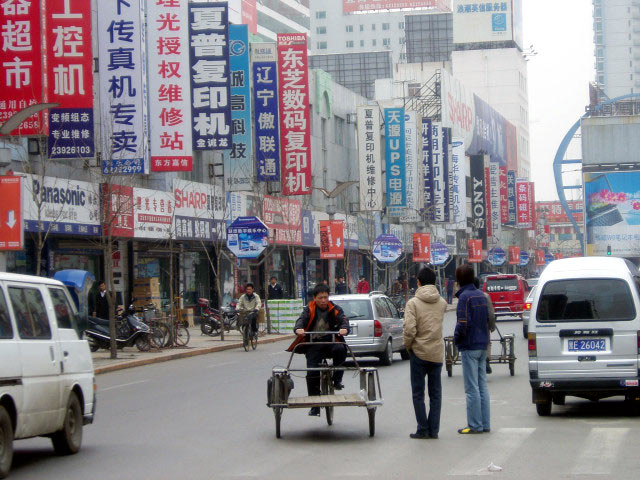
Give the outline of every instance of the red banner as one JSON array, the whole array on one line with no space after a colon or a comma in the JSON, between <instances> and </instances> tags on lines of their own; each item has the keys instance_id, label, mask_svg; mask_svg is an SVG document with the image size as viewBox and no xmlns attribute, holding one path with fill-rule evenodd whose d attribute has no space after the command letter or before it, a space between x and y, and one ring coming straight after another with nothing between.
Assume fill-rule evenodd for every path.
<instances>
[{"instance_id":1,"label":"red banner","mask_svg":"<svg viewBox=\"0 0 640 480\"><path fill-rule=\"evenodd\" d=\"M505 224L509 223L509 206L508 204L507 167L500 166L499 169L500 203L501 207L501 223Z\"/></svg>"},{"instance_id":2,"label":"red banner","mask_svg":"<svg viewBox=\"0 0 640 480\"><path fill-rule=\"evenodd\" d=\"M344 259L344 225L342 220L322 220L319 222L320 246L320 257L323 259Z\"/></svg>"},{"instance_id":3,"label":"red banner","mask_svg":"<svg viewBox=\"0 0 640 480\"><path fill-rule=\"evenodd\" d=\"M543 250L535 250L535 262L536 266L544 266L545 264L545 251Z\"/></svg>"},{"instance_id":4,"label":"red banner","mask_svg":"<svg viewBox=\"0 0 640 480\"><path fill-rule=\"evenodd\" d=\"M486 210L486 235L487 239L491 239L493 232L493 227L491 219L491 182L490 169L487 165L484 170L485 172L485 188Z\"/></svg>"},{"instance_id":5,"label":"red banner","mask_svg":"<svg viewBox=\"0 0 640 480\"><path fill-rule=\"evenodd\" d=\"M242 0L241 14L242 18L242 23L248 25L249 32L253 34L257 34L257 0Z\"/></svg>"},{"instance_id":6,"label":"red banner","mask_svg":"<svg viewBox=\"0 0 640 480\"><path fill-rule=\"evenodd\" d=\"M520 247L516 246L509 246L508 253L508 263L511 265L520 265L520 254L521 252Z\"/></svg>"},{"instance_id":7,"label":"red banner","mask_svg":"<svg viewBox=\"0 0 640 480\"><path fill-rule=\"evenodd\" d=\"M564 210L560 202L536 202L536 211L539 216L543 214L547 225L552 224L565 224L570 223L569 217ZM583 210L584 206L583 201L568 201L569 209L578 212L573 214L578 223L582 223L584 218Z\"/></svg>"},{"instance_id":8,"label":"red banner","mask_svg":"<svg viewBox=\"0 0 640 480\"><path fill-rule=\"evenodd\" d=\"M517 218L517 224L519 228L529 229L533 227L533 222L531 216L531 207L529 181L518 179L516 183L516 196Z\"/></svg>"},{"instance_id":9,"label":"red banner","mask_svg":"<svg viewBox=\"0 0 640 480\"><path fill-rule=\"evenodd\" d=\"M20 250L24 248L23 230L24 232L23 223L21 195L21 177L15 176L2 176L0 179L0 198L2 198L2 202L0 202L0 250Z\"/></svg>"},{"instance_id":10,"label":"red banner","mask_svg":"<svg viewBox=\"0 0 640 480\"><path fill-rule=\"evenodd\" d=\"M468 242L468 259L469 263L482 263L482 239L469 239Z\"/></svg>"},{"instance_id":11,"label":"red banner","mask_svg":"<svg viewBox=\"0 0 640 480\"><path fill-rule=\"evenodd\" d=\"M383 10L405 8L415 8L434 7L441 11L445 11L449 12L450 8L445 0L343 0L343 13L349 13L367 11Z\"/></svg>"},{"instance_id":12,"label":"red banner","mask_svg":"<svg viewBox=\"0 0 640 480\"><path fill-rule=\"evenodd\" d=\"M431 263L431 238L429 233L413 233L413 262L422 262Z\"/></svg>"},{"instance_id":13,"label":"red banner","mask_svg":"<svg viewBox=\"0 0 640 480\"><path fill-rule=\"evenodd\" d=\"M47 99L43 97L43 57L41 31L40 1L36 0L28 1L0 1L0 29L2 33L0 58L0 124L4 123L15 114L29 106L41 103ZM29 135L42 135L47 134L47 125L41 112L33 115L19 125L11 134L24 136Z\"/></svg>"},{"instance_id":14,"label":"red banner","mask_svg":"<svg viewBox=\"0 0 640 480\"><path fill-rule=\"evenodd\" d=\"M307 50L307 38L305 34L277 34L278 50L278 67L280 82L280 113L282 160L282 189L283 195L308 195L312 194L310 123L310 107Z\"/></svg>"},{"instance_id":15,"label":"red banner","mask_svg":"<svg viewBox=\"0 0 640 480\"><path fill-rule=\"evenodd\" d=\"M269 240L277 244L302 245L301 206L301 202L297 200L278 197L265 196L263 201L264 223L269 227Z\"/></svg>"},{"instance_id":16,"label":"red banner","mask_svg":"<svg viewBox=\"0 0 640 480\"><path fill-rule=\"evenodd\" d=\"M133 187L102 183L103 219L103 233L105 236L110 234L113 237L134 237L134 214Z\"/></svg>"}]
</instances>

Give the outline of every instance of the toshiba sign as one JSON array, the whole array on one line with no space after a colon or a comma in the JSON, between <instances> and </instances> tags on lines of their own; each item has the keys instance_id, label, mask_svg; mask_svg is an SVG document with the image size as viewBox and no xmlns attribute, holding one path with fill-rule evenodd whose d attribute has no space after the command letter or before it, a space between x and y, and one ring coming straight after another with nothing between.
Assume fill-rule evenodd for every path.
<instances>
[{"instance_id":1,"label":"toshiba sign","mask_svg":"<svg viewBox=\"0 0 640 480\"><path fill-rule=\"evenodd\" d=\"M436 8L441 11L450 11L447 0L343 0L343 13L350 13L368 11L409 8Z\"/></svg>"}]
</instances>

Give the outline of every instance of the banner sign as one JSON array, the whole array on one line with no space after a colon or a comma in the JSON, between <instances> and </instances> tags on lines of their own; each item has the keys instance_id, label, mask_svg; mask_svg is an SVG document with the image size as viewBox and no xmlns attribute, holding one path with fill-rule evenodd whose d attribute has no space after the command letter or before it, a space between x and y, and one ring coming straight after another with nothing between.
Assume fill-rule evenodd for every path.
<instances>
[{"instance_id":1,"label":"banner sign","mask_svg":"<svg viewBox=\"0 0 640 480\"><path fill-rule=\"evenodd\" d=\"M282 34L278 33L277 37L278 45L278 67L280 82L280 110L282 157L282 189L283 195L310 195L312 191L312 181L310 127L310 108L307 47L307 34L290 33Z\"/></svg>"},{"instance_id":2,"label":"banner sign","mask_svg":"<svg viewBox=\"0 0 640 480\"><path fill-rule=\"evenodd\" d=\"M535 265L537 266L541 266L545 265L545 251L543 250L535 250Z\"/></svg>"},{"instance_id":3,"label":"banner sign","mask_svg":"<svg viewBox=\"0 0 640 480\"><path fill-rule=\"evenodd\" d=\"M449 178L448 167L448 145L445 145L448 139L447 130L443 128L440 123L432 122L431 131L431 170L433 181L433 222L449 222L449 206L448 183Z\"/></svg>"},{"instance_id":4,"label":"banner sign","mask_svg":"<svg viewBox=\"0 0 640 480\"><path fill-rule=\"evenodd\" d=\"M189 51L188 24L188 9L187 2L178 2L163 0L148 2L147 21L148 50L147 57L150 68L149 83L149 100L151 151L151 170L160 172L175 171L192 171L193 158L192 145L190 80L190 66L187 57Z\"/></svg>"},{"instance_id":5,"label":"banner sign","mask_svg":"<svg viewBox=\"0 0 640 480\"><path fill-rule=\"evenodd\" d=\"M47 40L46 46L47 64L47 101L60 104L49 112L48 156L52 159L71 158L95 158L93 110L93 69L91 0L76 0L71 7L69 0L47 0L43 26Z\"/></svg>"},{"instance_id":6,"label":"banner sign","mask_svg":"<svg viewBox=\"0 0 640 480\"><path fill-rule=\"evenodd\" d=\"M439 242L436 242L431 245L431 255L432 259L431 264L438 266L444 265L449 257L449 251L448 247L444 244Z\"/></svg>"},{"instance_id":7,"label":"banner sign","mask_svg":"<svg viewBox=\"0 0 640 480\"><path fill-rule=\"evenodd\" d=\"M521 263L521 254L520 247L516 246L509 246L508 253L508 263L511 265L520 265Z\"/></svg>"},{"instance_id":8,"label":"banner sign","mask_svg":"<svg viewBox=\"0 0 640 480\"><path fill-rule=\"evenodd\" d=\"M516 171L507 170L507 197L508 217L508 221L506 224L510 226L516 226L517 222L516 189Z\"/></svg>"},{"instance_id":9,"label":"banner sign","mask_svg":"<svg viewBox=\"0 0 640 480\"><path fill-rule=\"evenodd\" d=\"M358 106L357 111L357 127L358 143L360 190L360 211L380 211L383 207L383 199L380 132L380 109L376 106Z\"/></svg>"},{"instance_id":10,"label":"banner sign","mask_svg":"<svg viewBox=\"0 0 640 480\"><path fill-rule=\"evenodd\" d=\"M328 221L320 221L319 227L320 237L320 259L344 259L344 226L343 221L330 220Z\"/></svg>"},{"instance_id":11,"label":"banner sign","mask_svg":"<svg viewBox=\"0 0 640 480\"><path fill-rule=\"evenodd\" d=\"M421 149L422 161L423 183L423 200L425 212L425 218L429 220L433 220L433 208L434 204L433 195L433 176L432 145L431 141L432 135L432 120L423 116L421 128Z\"/></svg>"},{"instance_id":12,"label":"banner sign","mask_svg":"<svg viewBox=\"0 0 640 480\"><path fill-rule=\"evenodd\" d=\"M230 149L232 143L231 114L228 18L228 2L197 3L188 2L190 47L189 51L191 79L192 132L193 150L223 150Z\"/></svg>"},{"instance_id":13,"label":"banner sign","mask_svg":"<svg viewBox=\"0 0 640 480\"><path fill-rule=\"evenodd\" d=\"M474 94L475 114L475 122L474 137L470 147L470 151L475 152L483 152L487 155L490 155L492 161L496 161L502 166L506 166L506 121L504 117L478 96Z\"/></svg>"},{"instance_id":14,"label":"banner sign","mask_svg":"<svg viewBox=\"0 0 640 480\"><path fill-rule=\"evenodd\" d=\"M532 219L530 215L530 201L529 182L525 179L516 179L516 189L517 195L516 199L518 219L518 228L530 229L533 226Z\"/></svg>"},{"instance_id":15,"label":"banner sign","mask_svg":"<svg viewBox=\"0 0 640 480\"><path fill-rule=\"evenodd\" d=\"M229 45L231 80L232 145L230 150L224 152L224 172L227 191L244 191L251 190L251 182L253 175L253 149L251 123L251 95L249 61L249 45L247 25L229 25Z\"/></svg>"},{"instance_id":16,"label":"banner sign","mask_svg":"<svg viewBox=\"0 0 640 480\"><path fill-rule=\"evenodd\" d=\"M22 250L24 247L24 237L22 199L22 177L9 175L11 176L0 176L0 198L2 198L2 202L0 202L0 250Z\"/></svg>"},{"instance_id":17,"label":"banner sign","mask_svg":"<svg viewBox=\"0 0 640 480\"><path fill-rule=\"evenodd\" d=\"M482 263L482 239L468 239L468 263Z\"/></svg>"},{"instance_id":18,"label":"banner sign","mask_svg":"<svg viewBox=\"0 0 640 480\"><path fill-rule=\"evenodd\" d=\"M301 212L301 230L302 228L301 238L302 246L310 247L314 247L315 245L314 219L312 211L303 209Z\"/></svg>"},{"instance_id":19,"label":"banner sign","mask_svg":"<svg viewBox=\"0 0 640 480\"><path fill-rule=\"evenodd\" d=\"M379 261L383 263L392 263L399 259L402 254L402 243L394 234L382 234L375 239L373 246L373 256Z\"/></svg>"},{"instance_id":20,"label":"banner sign","mask_svg":"<svg viewBox=\"0 0 640 480\"><path fill-rule=\"evenodd\" d=\"M471 198L472 211L473 227L482 241L484 247L486 247L486 239L487 235L486 226L487 221L486 216L484 162L484 156L480 155L473 155L470 159L470 170L472 186L472 200Z\"/></svg>"},{"instance_id":21,"label":"banner sign","mask_svg":"<svg viewBox=\"0 0 640 480\"><path fill-rule=\"evenodd\" d=\"M227 227L227 235L226 244L228 249L238 258L258 258L268 245L268 228L260 219L254 216L239 217Z\"/></svg>"},{"instance_id":22,"label":"banner sign","mask_svg":"<svg viewBox=\"0 0 640 480\"><path fill-rule=\"evenodd\" d=\"M444 69L441 69L441 83L442 125L447 128L451 128L454 137L462 139L467 147L471 145L476 134L475 129L475 123L476 119L474 94L469 90L467 90L463 84Z\"/></svg>"},{"instance_id":23,"label":"banner sign","mask_svg":"<svg viewBox=\"0 0 640 480\"><path fill-rule=\"evenodd\" d=\"M451 146L451 163L450 167L451 175L451 183L450 187L451 193L451 221L455 224L457 229L466 229L467 208L466 195L465 153L465 143L459 138L453 138Z\"/></svg>"},{"instance_id":24,"label":"banner sign","mask_svg":"<svg viewBox=\"0 0 640 480\"><path fill-rule=\"evenodd\" d=\"M23 186L23 206L25 230L31 232L47 232L59 234L82 235L92 235L96 236L101 234L100 213L100 187L92 183L67 179L30 175L26 174Z\"/></svg>"},{"instance_id":25,"label":"banner sign","mask_svg":"<svg viewBox=\"0 0 640 480\"><path fill-rule=\"evenodd\" d=\"M525 266L529 263L530 259L530 254L526 251L521 251L520 254L520 266Z\"/></svg>"},{"instance_id":26,"label":"banner sign","mask_svg":"<svg viewBox=\"0 0 640 480\"><path fill-rule=\"evenodd\" d=\"M490 264L495 266L499 266L503 265L506 261L506 253L501 247L496 247L489 250L488 255L488 260Z\"/></svg>"},{"instance_id":27,"label":"banner sign","mask_svg":"<svg viewBox=\"0 0 640 480\"><path fill-rule=\"evenodd\" d=\"M41 103L47 99L43 97L43 59L41 41L41 22L40 1L33 0L23 1L1 1L0 6L0 28L2 32L2 49L0 49L0 64L2 68L0 75L0 88L2 92L0 103L0 123L4 123L15 114L29 106ZM40 112L30 117L19 125L11 134L23 136L48 134L46 120ZM90 32L87 32L90 41Z\"/></svg>"},{"instance_id":28,"label":"banner sign","mask_svg":"<svg viewBox=\"0 0 640 480\"><path fill-rule=\"evenodd\" d=\"M343 13L348 13L394 9L405 8L423 8L434 7L443 12L451 12L450 6L446 0L343 0Z\"/></svg>"},{"instance_id":29,"label":"banner sign","mask_svg":"<svg viewBox=\"0 0 640 480\"><path fill-rule=\"evenodd\" d=\"M484 158L484 176L486 216L487 242L488 246L493 246L493 225L491 211L491 185L490 162L490 157L485 155Z\"/></svg>"},{"instance_id":30,"label":"banner sign","mask_svg":"<svg viewBox=\"0 0 640 480\"><path fill-rule=\"evenodd\" d=\"M134 237L139 238L162 239L166 240L172 237L173 219L174 207L171 192L162 191L133 187L134 229Z\"/></svg>"},{"instance_id":31,"label":"banner sign","mask_svg":"<svg viewBox=\"0 0 640 480\"><path fill-rule=\"evenodd\" d=\"M263 200L264 222L269 228L269 239L277 244L292 245L302 245L301 213L301 202L298 200L279 197L274 197L266 195Z\"/></svg>"},{"instance_id":32,"label":"banner sign","mask_svg":"<svg viewBox=\"0 0 640 480\"><path fill-rule=\"evenodd\" d=\"M173 179L174 213L174 239L183 240L213 241L218 238L218 234L222 234L220 225L223 220L225 199L219 187L215 185L206 184L177 179Z\"/></svg>"},{"instance_id":33,"label":"banner sign","mask_svg":"<svg viewBox=\"0 0 640 480\"><path fill-rule=\"evenodd\" d=\"M489 164L489 182L490 214L491 234L489 235L494 245L495 245L499 242L501 235L501 212L502 210L500 200L500 168L498 163L491 161Z\"/></svg>"},{"instance_id":34,"label":"banner sign","mask_svg":"<svg viewBox=\"0 0 640 480\"><path fill-rule=\"evenodd\" d=\"M100 93L102 168L102 174L133 174L148 173L148 131L146 93L146 64L144 60L145 42L145 33L143 28L144 0L108 0L97 2L98 16L99 72Z\"/></svg>"},{"instance_id":35,"label":"banner sign","mask_svg":"<svg viewBox=\"0 0 640 480\"><path fill-rule=\"evenodd\" d=\"M255 133L256 148L257 178L258 182L277 182L281 181L280 172L280 145L278 103L277 48L276 43L250 43L252 65Z\"/></svg>"},{"instance_id":36,"label":"banner sign","mask_svg":"<svg viewBox=\"0 0 640 480\"><path fill-rule=\"evenodd\" d=\"M405 115L404 108L384 108L385 134L386 171L387 207L407 207L406 176L404 159L405 153Z\"/></svg>"},{"instance_id":37,"label":"banner sign","mask_svg":"<svg viewBox=\"0 0 640 480\"><path fill-rule=\"evenodd\" d=\"M535 207L535 182L528 182L529 200L529 216L531 220L531 226L528 230L535 230L537 222L537 217Z\"/></svg>"},{"instance_id":38,"label":"banner sign","mask_svg":"<svg viewBox=\"0 0 640 480\"><path fill-rule=\"evenodd\" d=\"M508 190L507 167L506 166L502 167L499 167L499 191L500 213L500 218L501 224L508 224L509 222Z\"/></svg>"},{"instance_id":39,"label":"banner sign","mask_svg":"<svg viewBox=\"0 0 640 480\"><path fill-rule=\"evenodd\" d=\"M249 29L249 32L255 35L257 34L258 21L257 4L257 0L242 0L241 13L242 23L248 25Z\"/></svg>"},{"instance_id":40,"label":"banner sign","mask_svg":"<svg viewBox=\"0 0 640 480\"><path fill-rule=\"evenodd\" d=\"M561 202L546 201L541 202L536 202L535 210L545 217L546 223L547 225L556 224L566 224L570 223L569 217L560 203ZM581 201L568 201L569 209L574 211L573 216L580 225L584 220L584 203Z\"/></svg>"},{"instance_id":41,"label":"banner sign","mask_svg":"<svg viewBox=\"0 0 640 480\"><path fill-rule=\"evenodd\" d=\"M122 185L103 183L101 185L103 216L102 215L103 229L103 235L108 236L133 238L134 232L133 187Z\"/></svg>"},{"instance_id":42,"label":"banner sign","mask_svg":"<svg viewBox=\"0 0 640 480\"><path fill-rule=\"evenodd\" d=\"M406 183L406 208L399 210L400 223L414 223L419 221L419 211L422 210L423 202L421 191L423 180L421 173L422 169L417 154L418 150L417 133L417 114L413 111L405 112L405 161ZM394 216L392 212L388 214Z\"/></svg>"},{"instance_id":43,"label":"banner sign","mask_svg":"<svg viewBox=\"0 0 640 480\"><path fill-rule=\"evenodd\" d=\"M413 233L413 262L427 262L427 263L431 261L431 237L429 233Z\"/></svg>"}]
</instances>

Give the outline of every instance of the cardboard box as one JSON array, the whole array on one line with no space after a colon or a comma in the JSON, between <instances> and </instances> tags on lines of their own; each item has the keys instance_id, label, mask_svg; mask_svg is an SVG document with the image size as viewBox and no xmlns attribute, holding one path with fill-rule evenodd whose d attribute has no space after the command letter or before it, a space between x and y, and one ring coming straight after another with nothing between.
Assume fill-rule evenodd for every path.
<instances>
[{"instance_id":1,"label":"cardboard box","mask_svg":"<svg viewBox=\"0 0 640 480\"><path fill-rule=\"evenodd\" d=\"M194 317L194 313L193 308L187 308L181 310L181 316L183 321L186 321L189 327L193 327L195 326Z\"/></svg>"}]
</instances>

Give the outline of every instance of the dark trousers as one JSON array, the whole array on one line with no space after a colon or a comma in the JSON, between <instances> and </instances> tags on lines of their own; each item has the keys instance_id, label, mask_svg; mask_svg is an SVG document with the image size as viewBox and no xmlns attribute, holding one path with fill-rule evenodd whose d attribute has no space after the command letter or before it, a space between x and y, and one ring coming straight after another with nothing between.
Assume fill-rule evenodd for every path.
<instances>
[{"instance_id":1,"label":"dark trousers","mask_svg":"<svg viewBox=\"0 0 640 480\"><path fill-rule=\"evenodd\" d=\"M341 343L336 344L316 345L308 345L305 354L307 364L307 368L315 368L319 367L323 359L328 358L332 358L334 367L341 366L344 362L346 358L346 347ZM315 396L321 394L320 379L320 371L308 371L306 377L308 396ZM341 383L344 372L343 370L338 370L333 372L333 383Z\"/></svg>"},{"instance_id":2,"label":"dark trousers","mask_svg":"<svg viewBox=\"0 0 640 480\"><path fill-rule=\"evenodd\" d=\"M413 402L417 425L417 433L429 435L437 435L439 431L442 396L441 375L442 363L436 363L422 360L411 351L410 354L410 374ZM425 404L425 376L427 376L427 385L430 405L428 418L427 416Z\"/></svg>"}]
</instances>

